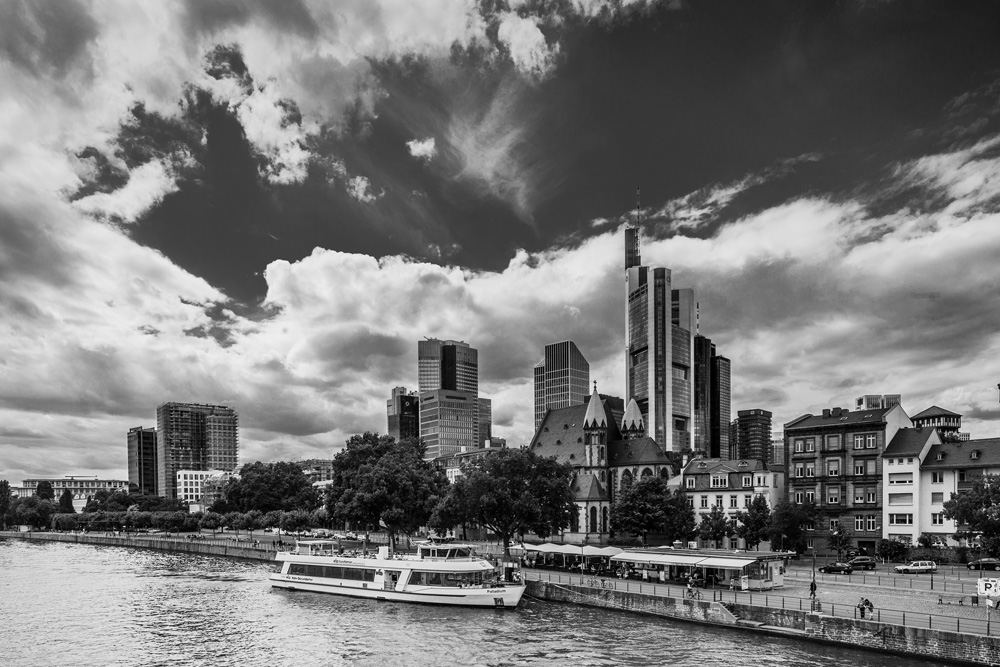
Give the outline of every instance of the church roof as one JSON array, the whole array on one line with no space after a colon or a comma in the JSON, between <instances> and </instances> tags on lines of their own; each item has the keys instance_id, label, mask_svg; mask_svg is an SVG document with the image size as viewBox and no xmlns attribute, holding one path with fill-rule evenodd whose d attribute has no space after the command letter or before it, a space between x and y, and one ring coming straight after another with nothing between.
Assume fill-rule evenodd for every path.
<instances>
[{"instance_id":1,"label":"church roof","mask_svg":"<svg viewBox=\"0 0 1000 667\"><path fill-rule=\"evenodd\" d=\"M589 405L579 404L568 407L548 410L528 447L539 456L555 458L558 462L566 462L578 466L583 465L586 459L585 452L584 421ZM606 414L605 420L608 425L606 436L609 443L622 438L614 419L610 418L611 414L607 399L600 402Z\"/></svg>"},{"instance_id":2,"label":"church roof","mask_svg":"<svg viewBox=\"0 0 1000 667\"><path fill-rule=\"evenodd\" d=\"M626 409L621 426L622 431L636 430L640 431L644 431L644 424L641 412L637 403L634 398L631 398Z\"/></svg>"},{"instance_id":3,"label":"church roof","mask_svg":"<svg viewBox=\"0 0 1000 667\"><path fill-rule=\"evenodd\" d=\"M597 478L592 474L587 473L579 475L574 480L573 487L574 501L606 501L610 500L609 495Z\"/></svg>"},{"instance_id":4,"label":"church roof","mask_svg":"<svg viewBox=\"0 0 1000 667\"><path fill-rule=\"evenodd\" d=\"M628 440L618 440L608 443L608 462L611 467L618 467L654 464L666 464L671 462L671 457L659 447L654 439L647 437Z\"/></svg>"},{"instance_id":5,"label":"church roof","mask_svg":"<svg viewBox=\"0 0 1000 667\"><path fill-rule=\"evenodd\" d=\"M602 428L606 428L608 423L604 405L602 400L598 394L595 383L594 390L587 404L587 408L584 420L584 428L592 428L597 427Z\"/></svg>"}]
</instances>

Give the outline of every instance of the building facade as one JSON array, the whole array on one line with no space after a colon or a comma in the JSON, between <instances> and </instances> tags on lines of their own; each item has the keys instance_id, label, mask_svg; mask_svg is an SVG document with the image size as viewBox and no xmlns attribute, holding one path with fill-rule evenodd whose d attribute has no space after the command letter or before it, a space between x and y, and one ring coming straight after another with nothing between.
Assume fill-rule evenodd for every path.
<instances>
[{"instance_id":1,"label":"building facade","mask_svg":"<svg viewBox=\"0 0 1000 667\"><path fill-rule=\"evenodd\" d=\"M734 422L735 449L736 455L734 459L763 461L767 464L771 463L772 414L768 410L758 409L738 410L737 418Z\"/></svg>"},{"instance_id":2,"label":"building facade","mask_svg":"<svg viewBox=\"0 0 1000 667\"><path fill-rule=\"evenodd\" d=\"M478 351L462 341L427 339L418 342L419 414L419 434L426 446L425 458L430 460L459 453L464 448L470 449L482 446L483 441L491 436L491 401L478 395Z\"/></svg>"},{"instance_id":3,"label":"building facade","mask_svg":"<svg viewBox=\"0 0 1000 667\"><path fill-rule=\"evenodd\" d=\"M821 552L830 553L829 539L834 532L845 536L850 545L874 554L878 540L883 534L883 493L884 487L882 453L900 430L912 427L912 423L899 403L891 407L853 411L841 408L824 409L820 415L806 414L784 425L786 489L789 502L815 504L817 519L808 529L807 544Z\"/></svg>"},{"instance_id":4,"label":"building facade","mask_svg":"<svg viewBox=\"0 0 1000 667\"><path fill-rule=\"evenodd\" d=\"M420 393L420 435L426 447L425 459L431 460L444 456L450 456L461 452L463 448L474 449L479 441L479 397L470 392L439 389Z\"/></svg>"},{"instance_id":5,"label":"building facade","mask_svg":"<svg viewBox=\"0 0 1000 667\"><path fill-rule=\"evenodd\" d=\"M69 490L73 497L73 507L78 511L83 511L87 501L99 491L120 492L129 493L129 482L124 480L116 480L102 479L92 476L68 476L57 478L36 478L23 480L20 488L16 490L12 487L12 491L19 497L29 497L36 494L38 485L41 481L48 481L52 486L54 493L54 500L58 502L65 491Z\"/></svg>"},{"instance_id":6,"label":"building facade","mask_svg":"<svg viewBox=\"0 0 1000 667\"><path fill-rule=\"evenodd\" d=\"M395 387L392 391L392 396L387 402L387 433L397 441L407 438L416 438L420 437L419 424L419 396L417 392L407 392L406 387Z\"/></svg>"},{"instance_id":7,"label":"building facade","mask_svg":"<svg viewBox=\"0 0 1000 667\"><path fill-rule=\"evenodd\" d=\"M129 487L132 492L147 495L157 495L156 450L156 432L155 428L134 427L129 430L127 436L127 448Z\"/></svg>"},{"instance_id":8,"label":"building facade","mask_svg":"<svg viewBox=\"0 0 1000 667\"><path fill-rule=\"evenodd\" d=\"M463 341L426 339L418 342L418 384L420 393L441 389L462 391L478 395L478 351Z\"/></svg>"},{"instance_id":9,"label":"building facade","mask_svg":"<svg viewBox=\"0 0 1000 667\"><path fill-rule=\"evenodd\" d=\"M584 403L587 399L590 386L590 378L589 363L572 340L545 345L543 358L534 368L534 425L537 430L548 409L556 409Z\"/></svg>"},{"instance_id":10,"label":"building facade","mask_svg":"<svg viewBox=\"0 0 1000 667\"><path fill-rule=\"evenodd\" d=\"M178 470L176 474L176 499L204 507L205 483L209 478L224 475L224 471L212 470Z\"/></svg>"},{"instance_id":11,"label":"building facade","mask_svg":"<svg viewBox=\"0 0 1000 667\"><path fill-rule=\"evenodd\" d=\"M238 464L238 438L239 424L237 412L233 408L219 405L167 402L157 407L157 494L170 499L177 498L177 475L179 471L204 471L215 470L233 472Z\"/></svg>"}]
</instances>

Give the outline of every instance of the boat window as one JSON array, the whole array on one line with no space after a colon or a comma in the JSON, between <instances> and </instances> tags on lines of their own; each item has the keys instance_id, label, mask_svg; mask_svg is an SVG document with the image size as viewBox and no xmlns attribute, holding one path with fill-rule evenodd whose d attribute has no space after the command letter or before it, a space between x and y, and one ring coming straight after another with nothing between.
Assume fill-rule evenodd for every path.
<instances>
[{"instance_id":1,"label":"boat window","mask_svg":"<svg viewBox=\"0 0 1000 667\"><path fill-rule=\"evenodd\" d=\"M357 568L333 566L325 566L294 563L290 565L288 574L297 575L338 579L362 581L374 581L374 570L370 569Z\"/></svg>"},{"instance_id":2,"label":"boat window","mask_svg":"<svg viewBox=\"0 0 1000 667\"><path fill-rule=\"evenodd\" d=\"M413 585L458 587L467 586L477 586L483 584L483 576L481 572L456 573L452 572L447 573L414 571L410 574L409 584Z\"/></svg>"}]
</instances>

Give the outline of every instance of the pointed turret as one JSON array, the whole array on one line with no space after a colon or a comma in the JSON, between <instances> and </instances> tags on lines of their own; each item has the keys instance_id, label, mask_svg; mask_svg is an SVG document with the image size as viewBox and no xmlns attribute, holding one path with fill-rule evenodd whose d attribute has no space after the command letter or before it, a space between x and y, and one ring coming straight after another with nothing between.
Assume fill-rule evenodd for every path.
<instances>
[{"instance_id":1,"label":"pointed turret","mask_svg":"<svg viewBox=\"0 0 1000 667\"><path fill-rule=\"evenodd\" d=\"M629 402L624 415L621 427L622 433L626 439L632 439L644 436L645 432L644 424L641 412L637 403L633 397Z\"/></svg>"},{"instance_id":2,"label":"pointed turret","mask_svg":"<svg viewBox=\"0 0 1000 667\"><path fill-rule=\"evenodd\" d=\"M602 400L598 394L595 380L593 392L589 400L583 426L584 429L607 429L607 421Z\"/></svg>"}]
</instances>

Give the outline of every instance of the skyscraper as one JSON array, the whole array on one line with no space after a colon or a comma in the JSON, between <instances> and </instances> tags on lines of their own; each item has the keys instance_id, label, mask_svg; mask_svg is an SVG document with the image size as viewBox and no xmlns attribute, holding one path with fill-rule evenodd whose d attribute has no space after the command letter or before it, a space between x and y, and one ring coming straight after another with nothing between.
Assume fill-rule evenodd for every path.
<instances>
[{"instance_id":1,"label":"skyscraper","mask_svg":"<svg viewBox=\"0 0 1000 667\"><path fill-rule=\"evenodd\" d=\"M729 359L720 355L712 356L711 365L711 391L710 400L711 424L710 451L713 457L722 457L731 447L729 426L731 419L731 363Z\"/></svg>"},{"instance_id":2,"label":"skyscraper","mask_svg":"<svg viewBox=\"0 0 1000 667\"><path fill-rule=\"evenodd\" d=\"M642 266L640 258L638 228L627 227L625 233L626 297L626 403L634 397L643 416L647 433L666 452L681 452L690 450L693 443L694 381L693 383L695 306L692 289L672 290L670 269Z\"/></svg>"},{"instance_id":3,"label":"skyscraper","mask_svg":"<svg viewBox=\"0 0 1000 667\"><path fill-rule=\"evenodd\" d=\"M395 387L392 391L392 397L387 402L387 434L398 441L406 438L419 437L419 395L415 392L407 392L406 387Z\"/></svg>"},{"instance_id":4,"label":"skyscraper","mask_svg":"<svg viewBox=\"0 0 1000 667\"><path fill-rule=\"evenodd\" d=\"M127 438L127 451L130 491L145 495L157 495L156 448L156 432L154 428L135 427L128 430Z\"/></svg>"},{"instance_id":5,"label":"skyscraper","mask_svg":"<svg viewBox=\"0 0 1000 667\"><path fill-rule=\"evenodd\" d=\"M590 381L589 364L572 340L545 345L543 359L534 369L534 413L536 431L547 410L562 408L584 403L587 399Z\"/></svg>"},{"instance_id":6,"label":"skyscraper","mask_svg":"<svg viewBox=\"0 0 1000 667\"><path fill-rule=\"evenodd\" d=\"M739 410L737 418L734 422L736 438L735 447L736 459L761 460L769 464L773 463L772 456L772 413L762 409Z\"/></svg>"},{"instance_id":7,"label":"skyscraper","mask_svg":"<svg viewBox=\"0 0 1000 667\"><path fill-rule=\"evenodd\" d=\"M491 428L482 419L491 420L491 404L482 402L478 394L478 351L464 342L450 340L426 339L418 342L419 432L427 448L425 458L431 459L460 453L463 447L470 449L483 446L480 432ZM481 408L490 414L480 417Z\"/></svg>"},{"instance_id":8,"label":"skyscraper","mask_svg":"<svg viewBox=\"0 0 1000 667\"><path fill-rule=\"evenodd\" d=\"M170 499L177 498L177 472L181 470L220 470L232 473L238 462L238 415L234 409L227 406L168 402L157 407L156 461L157 479L157 494Z\"/></svg>"}]
</instances>

